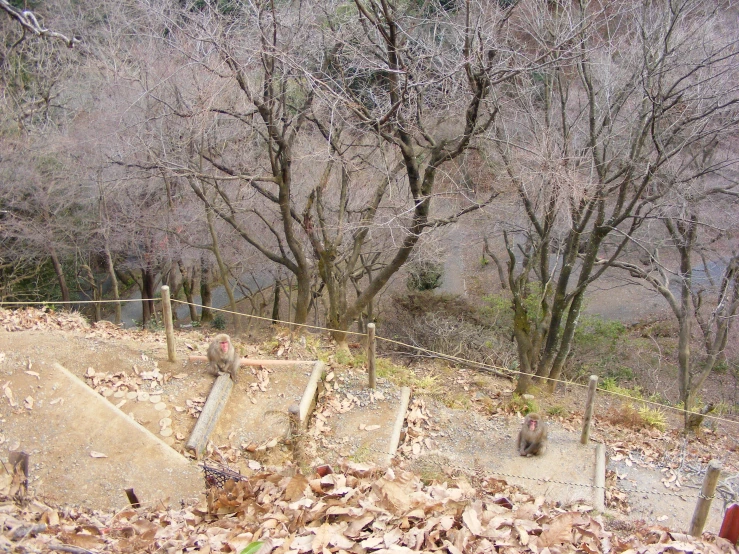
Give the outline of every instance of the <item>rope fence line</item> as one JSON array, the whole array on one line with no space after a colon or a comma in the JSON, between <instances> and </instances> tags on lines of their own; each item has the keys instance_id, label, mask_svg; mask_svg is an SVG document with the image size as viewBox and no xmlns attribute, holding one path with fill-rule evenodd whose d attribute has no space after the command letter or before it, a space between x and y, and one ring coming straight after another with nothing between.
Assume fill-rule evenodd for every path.
<instances>
[{"instance_id":1,"label":"rope fence line","mask_svg":"<svg viewBox=\"0 0 739 554\"><path fill-rule=\"evenodd\" d=\"M420 346L411 345L392 339L375 335L376 339L408 349L426 353L436 357L507 375L524 375L535 376L521 371L491 364L469 360L452 355L434 351ZM670 410L684 416L686 413L690 415L699 415L709 420L737 425L739 422L718 416L691 411L650 400L632 397L626 394L597 387L598 392L662 409ZM171 302L231 315L250 318L279 324L289 327L297 327L316 330L330 333L337 330L326 327L288 322L267 317L237 312L221 308L216 308L171 298ZM6 305L40 305L114 303L119 302L141 302L141 299L126 299L124 300L115 300L43 302L0 302L0 308ZM576 387L587 389L588 385L572 381L540 376L535 378L545 381L561 384L565 386ZM345 330L344 334L361 337L368 337L367 333ZM154 301L161 302L162 298L155 298Z\"/></svg>"},{"instance_id":2,"label":"rope fence line","mask_svg":"<svg viewBox=\"0 0 739 554\"><path fill-rule=\"evenodd\" d=\"M392 339L376 335L376 339L409 349L427 353L434 356L463 364L475 366L484 369L511 375L527 375L534 376L520 371L492 364L487 364L435 351L422 347L408 344ZM638 399L623 393L612 391L598 387L597 391L632 401L674 411L682 415L686 413L700 415L707 419L734 424L739 424L739 422L721 417L708 414L700 414L700 412L689 411L645 399ZM249 317L281 324L287 326L303 327L328 332L336 331L335 329L305 324L299 324L236 312L224 309L212 308L210 310L235 315ZM576 387L587 389L588 385L567 380L555 379L548 377L535 377L544 381L563 384L565 386ZM204 307L201 305L173 299L172 302L199 307ZM367 333L362 333L350 331L345 331L346 334L367 337Z\"/></svg>"},{"instance_id":3,"label":"rope fence line","mask_svg":"<svg viewBox=\"0 0 739 554\"><path fill-rule=\"evenodd\" d=\"M210 311L250 318L267 322L280 324L290 327L297 327L328 332L337 331L335 329L307 324L301 324L274 319L270 317L258 316L250 314L246 314L225 309L208 307L195 303L191 303L176 299L170 299L174 303L178 303L184 305L210 309ZM368 334L349 330L348 330L344 332L349 335L364 337Z\"/></svg>"},{"instance_id":4,"label":"rope fence line","mask_svg":"<svg viewBox=\"0 0 739 554\"><path fill-rule=\"evenodd\" d=\"M45 306L66 305L91 304L107 303L105 304L114 303L124 303L141 302L143 299L120 299L118 300L86 300L64 301L0 301L0 307L7 305L17 305L21 306L32 305L41 305ZM154 302L161 301L161 297L153 299Z\"/></svg>"}]
</instances>

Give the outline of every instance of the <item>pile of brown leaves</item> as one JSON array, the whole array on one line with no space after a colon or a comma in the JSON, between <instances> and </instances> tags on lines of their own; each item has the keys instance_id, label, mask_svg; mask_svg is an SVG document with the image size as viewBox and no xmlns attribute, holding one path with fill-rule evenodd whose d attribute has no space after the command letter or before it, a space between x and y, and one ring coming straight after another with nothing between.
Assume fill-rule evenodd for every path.
<instances>
[{"instance_id":1,"label":"pile of brown leaves","mask_svg":"<svg viewBox=\"0 0 739 554\"><path fill-rule=\"evenodd\" d=\"M383 554L424 551L444 551L452 553L519 552L688 552L731 553L736 551L727 541L713 537L701 539L672 534L658 527L640 529L630 540L622 540L606 531L599 517L549 506L543 501L515 491L502 481L488 480L484 490L473 489L466 481L424 485L416 475L396 468L382 471L368 465L346 463L337 474L327 467L307 478L292 466L227 483L223 489L211 488L206 504L179 509L155 508L128 509L114 514L91 513L68 509L59 511L38 502L26 502L23 506L7 501L0 506L0 550L42 552L67 544L66 551L124 552L239 552L256 541L262 542L260 552L325 553L344 552Z\"/></svg>"},{"instance_id":2,"label":"pile of brown leaves","mask_svg":"<svg viewBox=\"0 0 739 554\"><path fill-rule=\"evenodd\" d=\"M417 457L420 455L424 447L430 450L434 447L432 439L428 437L427 431L431 423L424 398L414 398L412 401L406 416L407 427L404 440L397 450L408 458Z\"/></svg>"},{"instance_id":3,"label":"pile of brown leaves","mask_svg":"<svg viewBox=\"0 0 739 554\"><path fill-rule=\"evenodd\" d=\"M0 325L5 331L10 332L25 330L85 330L89 328L89 324L81 314L74 312L57 312L47 307L38 308L28 307L23 309L13 310L0 308Z\"/></svg>"}]
</instances>

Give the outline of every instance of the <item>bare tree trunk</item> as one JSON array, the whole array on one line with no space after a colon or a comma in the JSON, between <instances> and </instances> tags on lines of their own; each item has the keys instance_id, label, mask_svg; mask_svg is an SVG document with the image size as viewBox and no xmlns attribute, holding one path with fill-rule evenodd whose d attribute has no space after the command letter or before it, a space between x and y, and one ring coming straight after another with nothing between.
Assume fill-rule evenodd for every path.
<instances>
[{"instance_id":1,"label":"bare tree trunk","mask_svg":"<svg viewBox=\"0 0 739 554\"><path fill-rule=\"evenodd\" d=\"M114 324L121 324L121 307L117 277L115 272L113 260L108 244L107 237L106 237L104 249L108 273L111 280L111 284L113 293L113 297L116 301L114 305Z\"/></svg>"},{"instance_id":2,"label":"bare tree trunk","mask_svg":"<svg viewBox=\"0 0 739 554\"><path fill-rule=\"evenodd\" d=\"M142 271L142 286L141 290L142 294L142 326L146 328L154 314L154 296L155 278L151 270L145 267Z\"/></svg>"},{"instance_id":3,"label":"bare tree trunk","mask_svg":"<svg viewBox=\"0 0 739 554\"><path fill-rule=\"evenodd\" d=\"M102 319L101 304L99 301L102 297L102 287L98 283L92 270L89 264L81 264L80 268L86 276L86 280L92 290L93 310L93 321L97 322ZM80 282L80 288L82 288L83 282Z\"/></svg>"},{"instance_id":4,"label":"bare tree trunk","mask_svg":"<svg viewBox=\"0 0 739 554\"><path fill-rule=\"evenodd\" d=\"M713 411L715 407L713 403L708 403L697 413L686 414L685 429L686 433L698 434L701 425L707 414Z\"/></svg>"},{"instance_id":5,"label":"bare tree trunk","mask_svg":"<svg viewBox=\"0 0 739 554\"><path fill-rule=\"evenodd\" d=\"M183 289L188 306L191 323L198 321L197 309L194 304L194 299L195 277L196 267L189 270L181 260L179 259L178 264L182 278L182 283Z\"/></svg>"},{"instance_id":6,"label":"bare tree trunk","mask_svg":"<svg viewBox=\"0 0 739 554\"><path fill-rule=\"evenodd\" d=\"M304 330L303 324L307 323L308 317L308 309L310 304L311 290L311 280L310 273L301 265L298 271L294 274L297 282L295 304L294 319L288 319L300 325L295 330L302 333ZM290 283L290 301L289 306L292 310L292 283Z\"/></svg>"},{"instance_id":7,"label":"bare tree trunk","mask_svg":"<svg viewBox=\"0 0 739 554\"><path fill-rule=\"evenodd\" d=\"M216 259L221 277L222 282L228 296L230 308L233 313L232 318L233 325L236 332L240 331L241 323L241 319L237 314L237 308L235 299L231 285L228 278L229 271L221 256L218 244L217 236L213 220L213 213L211 208L206 206L206 216L208 227L212 241L212 251Z\"/></svg>"},{"instance_id":8,"label":"bare tree trunk","mask_svg":"<svg viewBox=\"0 0 739 554\"><path fill-rule=\"evenodd\" d=\"M201 323L208 323L213 321L214 317L211 309L212 303L212 293L210 285L210 273L211 275L210 265L205 258L205 255L201 259L201 280L200 284L201 300L202 309L201 310Z\"/></svg>"},{"instance_id":9,"label":"bare tree trunk","mask_svg":"<svg viewBox=\"0 0 739 554\"><path fill-rule=\"evenodd\" d=\"M293 304L292 306L293 293L292 276L289 276L287 283L287 304L288 310L287 317L287 321L292 321L292 310ZM303 323L296 318L294 321L296 323Z\"/></svg>"},{"instance_id":10,"label":"bare tree trunk","mask_svg":"<svg viewBox=\"0 0 739 554\"><path fill-rule=\"evenodd\" d=\"M513 334L517 347L519 363L517 385L513 393L521 395L527 393L532 384L532 375L534 368L532 358L535 352L531 340L531 333L529 330L530 323L521 302L516 300L514 295L514 311Z\"/></svg>"},{"instance_id":11,"label":"bare tree trunk","mask_svg":"<svg viewBox=\"0 0 739 554\"><path fill-rule=\"evenodd\" d=\"M273 326L277 324L280 318L279 312L280 304L280 292L281 288L279 280L275 279L274 287L273 304L272 312L271 317Z\"/></svg>"},{"instance_id":12,"label":"bare tree trunk","mask_svg":"<svg viewBox=\"0 0 739 554\"><path fill-rule=\"evenodd\" d=\"M50 256L54 270L58 280L62 297L62 301L66 302L70 302L70 295L69 291L64 274L62 265L59 260L56 252L53 246L50 250Z\"/></svg>"}]
</instances>

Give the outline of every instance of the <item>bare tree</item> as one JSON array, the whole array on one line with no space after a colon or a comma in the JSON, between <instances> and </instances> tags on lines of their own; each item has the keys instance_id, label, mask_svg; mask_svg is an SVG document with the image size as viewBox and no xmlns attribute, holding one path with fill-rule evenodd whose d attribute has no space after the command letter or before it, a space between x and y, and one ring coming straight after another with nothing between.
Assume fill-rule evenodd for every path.
<instances>
[{"instance_id":1,"label":"bare tree","mask_svg":"<svg viewBox=\"0 0 739 554\"><path fill-rule=\"evenodd\" d=\"M15 7L6 0L0 0L0 10L4 11L7 15L19 25L22 31L22 36L18 39L17 44L24 40L27 34L38 37L62 40L70 49L81 40L74 36L70 37L58 32L47 28L39 22L39 17L32 11L26 9L22 10Z\"/></svg>"},{"instance_id":2,"label":"bare tree","mask_svg":"<svg viewBox=\"0 0 739 554\"><path fill-rule=\"evenodd\" d=\"M716 367L725 350L739 305L739 252L731 240L736 230L737 187L731 149L721 149L717 154L716 149L698 152L693 164L700 163L706 171L703 178L683 183L670 183L670 190L654 213L654 221L662 224L666 232L662 238L653 232L629 237L638 249L633 261L619 260L612 262L613 267L622 269L660 293L667 302L678 324L678 346L677 357L679 398L683 405L685 431L696 431L705 414L713 410L713 403L707 403L695 413L698 396L707 378ZM699 339L694 341L693 330L697 323ZM699 354L694 354L692 347L696 341Z\"/></svg>"},{"instance_id":3,"label":"bare tree","mask_svg":"<svg viewBox=\"0 0 739 554\"><path fill-rule=\"evenodd\" d=\"M4 140L5 154L0 173L6 185L0 191L0 205L3 209L2 228L3 242L12 240L12 248L6 252L7 260L31 258L50 265L57 280L59 298L68 303L71 299L66 267L71 267L76 245L85 240L90 227L77 221L86 221L86 208L79 189L75 190L65 178L72 172L64 153L40 146L27 136L15 141Z\"/></svg>"},{"instance_id":4,"label":"bare tree","mask_svg":"<svg viewBox=\"0 0 739 554\"><path fill-rule=\"evenodd\" d=\"M456 172L456 161L491 127L499 111L491 95L523 72L547 63L547 55L573 38L563 35L552 43L519 52L520 35L532 32L524 18L512 19L513 8L467 2L458 7L434 2L397 6L387 2L356 3L352 11L329 4L302 9L264 2L254 6L248 19L205 7L166 24L179 30L168 35L198 68L186 70L197 87L180 86L164 101L190 137L148 166L187 176L194 193L266 258L289 269L297 278L296 322L306 322L312 276L317 269L328 297L328 321L339 344L345 344L346 332L429 232L493 201L496 192L480 199L461 194L468 189L437 184L438 172ZM432 198L439 193L457 199L432 211ZM255 145L259 150L246 151L241 145ZM210 77L199 70L210 69Z\"/></svg>"},{"instance_id":5,"label":"bare tree","mask_svg":"<svg viewBox=\"0 0 739 554\"><path fill-rule=\"evenodd\" d=\"M733 70L737 57L737 45L719 11L704 3L686 0L646 5L635 1L606 6L584 1L570 4L529 4L528 18L540 22L539 40L554 44L564 34L576 37L568 51L552 49L549 67L519 77L513 90L497 99L502 116L490 139L510 181L510 192L525 217L499 223L508 262L507 281L513 299L514 321L513 335L518 347L521 375L516 392L526 392L533 376L557 380L568 357L587 287L621 255L631 236L667 189L662 183L686 182L707 170L690 164L692 153L735 131L737 124L737 88ZM712 40L702 41L705 31Z\"/></svg>"}]
</instances>

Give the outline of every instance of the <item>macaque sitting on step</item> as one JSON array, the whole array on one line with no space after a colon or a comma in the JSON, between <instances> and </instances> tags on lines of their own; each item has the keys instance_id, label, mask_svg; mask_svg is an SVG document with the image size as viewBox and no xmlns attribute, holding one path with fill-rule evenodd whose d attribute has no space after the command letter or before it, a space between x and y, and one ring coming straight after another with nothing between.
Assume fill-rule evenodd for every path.
<instances>
[{"instance_id":1,"label":"macaque sitting on step","mask_svg":"<svg viewBox=\"0 0 739 554\"><path fill-rule=\"evenodd\" d=\"M526 415L517 439L517 447L521 456L537 455L544 452L547 440L547 425L536 412Z\"/></svg>"},{"instance_id":2,"label":"macaque sitting on step","mask_svg":"<svg viewBox=\"0 0 739 554\"><path fill-rule=\"evenodd\" d=\"M208 366L208 372L213 375L217 376L223 373L229 373L234 384L237 382L237 370L240 364L240 358L237 354L232 344L230 337L226 334L218 334L210 345L207 352Z\"/></svg>"}]
</instances>

